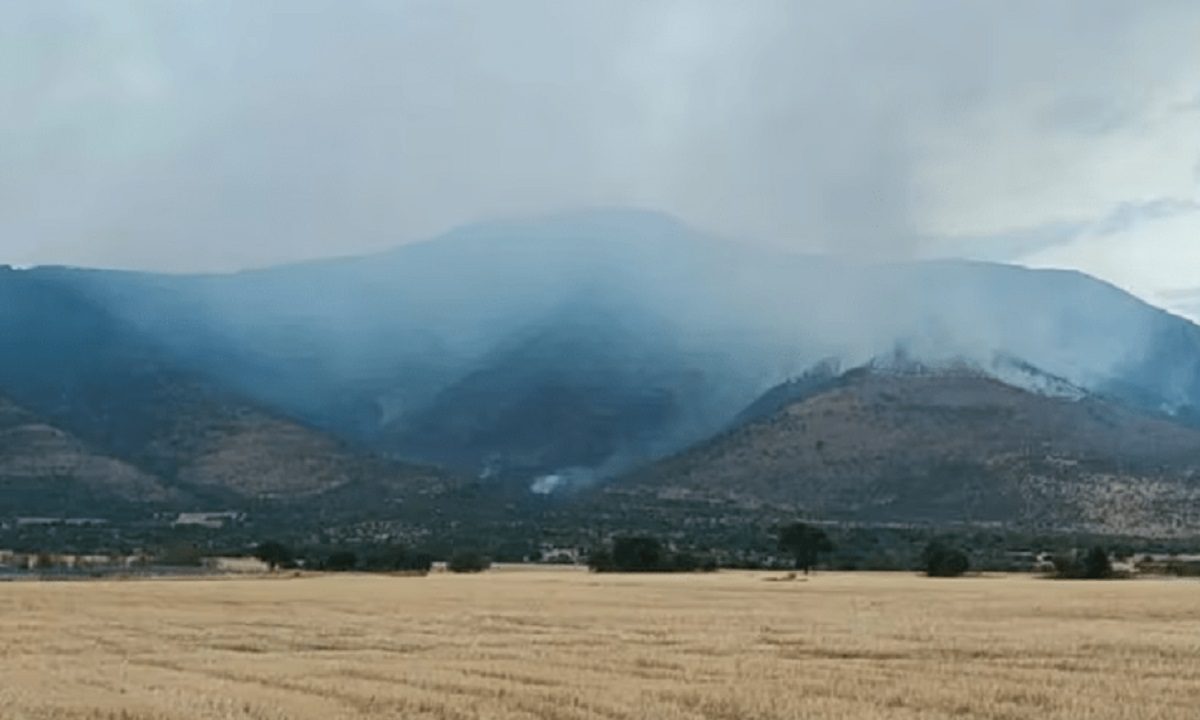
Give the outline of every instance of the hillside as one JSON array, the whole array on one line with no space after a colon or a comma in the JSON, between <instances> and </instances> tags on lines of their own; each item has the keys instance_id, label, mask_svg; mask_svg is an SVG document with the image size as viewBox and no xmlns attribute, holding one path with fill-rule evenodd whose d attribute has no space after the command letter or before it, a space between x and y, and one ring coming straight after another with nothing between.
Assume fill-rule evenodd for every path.
<instances>
[{"instance_id":1,"label":"hillside","mask_svg":"<svg viewBox=\"0 0 1200 720\"><path fill-rule=\"evenodd\" d=\"M106 455L90 447L69 433L46 423L0 394L0 515L17 514L33 515L94 514L98 508L111 508L146 504L159 505L182 500L178 493L164 487L158 480L128 463Z\"/></svg>"},{"instance_id":2,"label":"hillside","mask_svg":"<svg viewBox=\"0 0 1200 720\"><path fill-rule=\"evenodd\" d=\"M258 499L292 500L324 493L356 481L370 481L401 491L443 482L438 472L381 459L220 386L220 381L203 375L161 347L152 335L83 297L76 287L50 274L0 272L0 392L9 395L3 407L7 442L0 449L0 465L14 477L58 477L72 487L107 488L115 496L149 501L200 503L218 507ZM51 492L49 485L24 483L21 496L26 502L12 509L23 512L30 506L55 507L39 491Z\"/></svg>"},{"instance_id":3,"label":"hillside","mask_svg":"<svg viewBox=\"0 0 1200 720\"><path fill-rule=\"evenodd\" d=\"M882 522L976 522L1058 530L1083 529L1122 532L1168 533L1191 526L1200 518L1200 430L1088 396L1080 399L1047 396L1016 388L977 372L898 372L861 368L800 394L768 415L753 419L706 443L629 475L600 492L605 500L648 505L698 501L742 514L763 506L789 508L821 518Z\"/></svg>"},{"instance_id":4,"label":"hillside","mask_svg":"<svg viewBox=\"0 0 1200 720\"><path fill-rule=\"evenodd\" d=\"M379 500L458 486L460 475L477 478L486 497L548 494L605 481L708 440L732 427L754 428L824 397L805 427L829 421L821 437L756 437L735 461L717 462L693 491L743 502L805 503L850 517L1037 518L1038 502L1071 504L1047 523L1094 522L1072 495L1032 489L1029 478L1066 476L1078 484L1111 475L1122 493L1134 482L1155 498L1173 497L1186 458L1120 449L1127 424L1192 437L1172 423L1200 425L1200 328L1085 274L966 262L861 263L842 258L798 255L704 235L660 213L606 210L475 225L373 256L320 261L231 274L182 276L63 268L0 269L0 393L93 451L136 469L162 486L205 506L332 498L348 513L379 510ZM844 386L838 372L891 352L935 368L958 357L1016 387L1042 392L1021 415L997 391L975 393L939 425L912 407ZM1006 428L996 446L978 439L997 426ZM986 487L955 495L961 476ZM813 485L802 492L785 491L797 474ZM851 431L867 421L887 430L872 434ZM1020 443L1050 443L1048 456ZM1168 525L1185 504L1165 509Z\"/></svg>"},{"instance_id":5,"label":"hillside","mask_svg":"<svg viewBox=\"0 0 1200 720\"><path fill-rule=\"evenodd\" d=\"M706 235L660 213L604 210L473 225L373 256L327 260L226 275L174 276L48 268L7 274L51 285L138 334L155 347L155 358L264 408L381 453L442 463L481 475L499 467L531 474L576 470L604 476L699 442L727 425L763 392L826 358L850 368L899 346L920 360L964 357L986 365L998 354L1017 357L1071 385L1138 407L1200 424L1200 328L1083 274L968 262L860 263L841 258L799 255ZM22 310L33 323L59 324L70 317L33 304ZM86 325L74 346L90 349L108 333Z\"/></svg>"}]
</instances>

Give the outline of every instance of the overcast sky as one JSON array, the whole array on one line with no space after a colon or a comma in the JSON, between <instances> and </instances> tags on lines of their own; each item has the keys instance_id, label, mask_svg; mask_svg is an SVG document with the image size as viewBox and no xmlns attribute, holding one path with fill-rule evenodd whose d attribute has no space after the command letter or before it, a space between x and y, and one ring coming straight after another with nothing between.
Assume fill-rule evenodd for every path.
<instances>
[{"instance_id":1,"label":"overcast sky","mask_svg":"<svg viewBox=\"0 0 1200 720\"><path fill-rule=\"evenodd\" d=\"M302 258L362 252L422 238L472 220L596 205L633 205L668 211L699 227L736 238L803 249L893 258L955 255L1084 269L1172 308L1200 313L1200 166L1200 2L1078 0L858 2L578 0L448 2L252 0L169 2L11 0L0 4L0 262L77 264L174 270L231 269Z\"/></svg>"}]
</instances>

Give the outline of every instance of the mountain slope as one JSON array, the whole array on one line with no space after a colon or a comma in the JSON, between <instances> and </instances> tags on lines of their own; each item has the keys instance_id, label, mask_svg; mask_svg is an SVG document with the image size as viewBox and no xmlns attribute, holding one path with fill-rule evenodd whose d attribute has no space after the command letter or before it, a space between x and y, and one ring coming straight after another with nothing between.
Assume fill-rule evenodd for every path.
<instances>
[{"instance_id":1,"label":"mountain slope","mask_svg":"<svg viewBox=\"0 0 1200 720\"><path fill-rule=\"evenodd\" d=\"M486 475L527 477L574 467L596 468L614 472L661 456L718 430L728 402L716 385L723 376L675 345L670 330L640 317L623 317L620 310L596 307L575 308L538 324L529 332L519 332L478 363L478 368L437 393L426 406L384 426L385 443L405 456L466 468L484 468Z\"/></svg>"},{"instance_id":2,"label":"mountain slope","mask_svg":"<svg viewBox=\"0 0 1200 720\"><path fill-rule=\"evenodd\" d=\"M1200 328L1084 274L965 262L866 263L794 254L711 238L660 214L610 209L472 226L375 256L315 262L235 274L186 277L49 268L6 275L49 286L102 317L100 323L71 321L72 311L30 302L8 315L35 328L69 323L58 351L38 353L0 337L0 384L37 410L80 395L40 370L88 356L86 375L116 389L134 372L174 371L275 414L383 454L440 462L484 475L497 466L532 476L567 468L602 476L698 442L728 424L762 393L825 358L849 368L901 347L911 357L933 363L957 357L988 367L997 356L1017 357L1040 370L1034 377L1015 370L1007 379L1033 387L1045 380L1200 425ZM115 444L127 431L116 408L113 415L90 419ZM86 421L88 409L62 406L52 417ZM110 343L115 325L139 341Z\"/></svg>"},{"instance_id":3,"label":"mountain slope","mask_svg":"<svg viewBox=\"0 0 1200 720\"><path fill-rule=\"evenodd\" d=\"M125 462L98 452L70 434L46 423L0 394L0 515L32 514L95 514L97 509L145 504L164 505L181 499L178 494L166 488L155 478Z\"/></svg>"},{"instance_id":4,"label":"mountain slope","mask_svg":"<svg viewBox=\"0 0 1200 720\"><path fill-rule=\"evenodd\" d=\"M123 473L127 483L161 483L170 497L190 497L197 501L238 502L252 498L294 498L323 493L364 478L398 487L442 481L435 471L375 459L336 438L264 408L199 373L134 324L107 311L64 278L53 273L0 273L0 389L46 422L47 426L31 424L11 403L13 450L25 449L25 456L6 456L13 465L27 463L30 452L50 460L79 452L80 442L117 461L103 468L115 483ZM100 472L98 462L89 460L87 478Z\"/></svg>"},{"instance_id":5,"label":"mountain slope","mask_svg":"<svg viewBox=\"0 0 1200 720\"><path fill-rule=\"evenodd\" d=\"M823 517L873 521L992 522L1050 529L1167 532L1193 524L1200 518L1200 431L1095 398L1070 399L1040 395L1010 386L977 372L891 372L875 369L850 371L832 383L692 449L623 478L605 491L610 496L649 504L682 500L718 504L740 513L764 505L789 507Z\"/></svg>"}]
</instances>

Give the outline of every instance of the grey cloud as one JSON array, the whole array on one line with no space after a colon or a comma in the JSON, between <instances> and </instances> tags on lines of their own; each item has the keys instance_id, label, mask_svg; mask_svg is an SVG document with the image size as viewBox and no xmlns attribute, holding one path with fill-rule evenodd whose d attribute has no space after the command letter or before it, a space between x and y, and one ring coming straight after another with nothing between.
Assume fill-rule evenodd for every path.
<instances>
[{"instance_id":1,"label":"grey cloud","mask_svg":"<svg viewBox=\"0 0 1200 720\"><path fill-rule=\"evenodd\" d=\"M661 209L719 233L812 250L894 257L929 251L916 226L925 200L912 178L925 160L925 141L980 109L1021 105L1021 98L1051 96L1036 106L1047 132L1096 134L1136 120L1146 79L1180 71L1172 41L1149 53L1129 37L1174 16L1197 17L1191 4L1092 1L959 3L945 0L827 3L768 0L747 4L710 1L344 2L7 3L0 7L0 107L0 159L0 259L180 269L241 267L297 258L358 252L424 237L470 220L591 205L633 205Z\"/></svg>"},{"instance_id":2,"label":"grey cloud","mask_svg":"<svg viewBox=\"0 0 1200 720\"><path fill-rule=\"evenodd\" d=\"M1171 198L1160 198L1154 200L1137 203L1122 203L1107 216L1095 224L1094 231L1098 234L1107 235L1126 231L1140 223L1195 212L1200 210L1200 203L1195 201Z\"/></svg>"},{"instance_id":3,"label":"grey cloud","mask_svg":"<svg viewBox=\"0 0 1200 720\"><path fill-rule=\"evenodd\" d=\"M971 257L978 260L1003 261L1024 256L1049 248L1067 244L1082 235L1091 225L1086 222L1069 222L1057 221L1009 231L1001 235L929 238L927 242L927 251L929 255L945 257Z\"/></svg>"},{"instance_id":4,"label":"grey cloud","mask_svg":"<svg viewBox=\"0 0 1200 720\"><path fill-rule=\"evenodd\" d=\"M1141 224L1176 216L1200 212L1200 202L1175 198L1158 198L1150 201L1121 203L1108 214L1091 221L1068 222L1058 221L1012 230L1002 235L926 238L926 249L930 255L955 257L970 256L976 259L1002 261L1033 254L1039 251L1067 244L1086 234L1102 236L1125 232Z\"/></svg>"}]
</instances>

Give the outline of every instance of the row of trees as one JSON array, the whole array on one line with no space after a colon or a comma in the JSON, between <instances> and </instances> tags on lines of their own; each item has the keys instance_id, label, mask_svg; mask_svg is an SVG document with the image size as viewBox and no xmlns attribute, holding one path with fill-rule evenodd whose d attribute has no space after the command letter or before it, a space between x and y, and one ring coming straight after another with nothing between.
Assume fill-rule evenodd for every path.
<instances>
[{"instance_id":1,"label":"row of trees","mask_svg":"<svg viewBox=\"0 0 1200 720\"><path fill-rule=\"evenodd\" d=\"M714 571L718 568L715 559L707 556L699 556L689 553L678 553L669 551L659 540L649 537L623 537L614 539L610 547L599 548L590 554L588 564L591 570L597 572L683 572Z\"/></svg>"},{"instance_id":2,"label":"row of trees","mask_svg":"<svg viewBox=\"0 0 1200 720\"><path fill-rule=\"evenodd\" d=\"M338 550L322 555L298 558L290 548L279 542L269 541L258 545L254 554L273 569L299 566L326 571L403 572L428 572L434 560L433 555L413 551L398 545L376 548L362 555L350 550ZM598 572L684 572L715 571L719 565L712 556L673 550L656 538L645 536L616 537L610 544L593 550L588 559L589 569ZM778 529L776 540L778 550L790 556L795 569L806 574L834 549L832 541L821 527L795 521ZM1065 579L1102 579L1115 577L1108 553L1103 547L1094 547L1084 552L1074 552L1054 557L1055 577ZM935 539L924 547L919 560L919 569L930 577L959 577L970 571L971 565L967 552L945 540ZM480 552L461 551L450 555L446 568L453 572L479 572L490 568L491 560Z\"/></svg>"},{"instance_id":3,"label":"row of trees","mask_svg":"<svg viewBox=\"0 0 1200 720\"><path fill-rule=\"evenodd\" d=\"M596 549L590 554L588 564L590 569L597 572L682 572L715 571L718 565L714 557L686 552L673 552L656 538L646 536L616 537L610 545ZM798 522L782 527L778 534L778 549L792 556L795 568L806 574L818 564L821 556L832 551L834 547L827 534L820 528Z\"/></svg>"},{"instance_id":4,"label":"row of trees","mask_svg":"<svg viewBox=\"0 0 1200 720\"><path fill-rule=\"evenodd\" d=\"M294 568L302 566L308 569L336 572L404 572L427 573L432 567L435 558L429 553L415 552L403 546L395 545L379 547L361 555L353 550L337 550L324 554L300 557L289 547L277 541L266 541L255 547L254 556L268 565L272 572L280 568ZM447 561L447 569L453 572L479 572L491 567L491 560L481 553L473 551L461 551L453 554Z\"/></svg>"}]
</instances>

